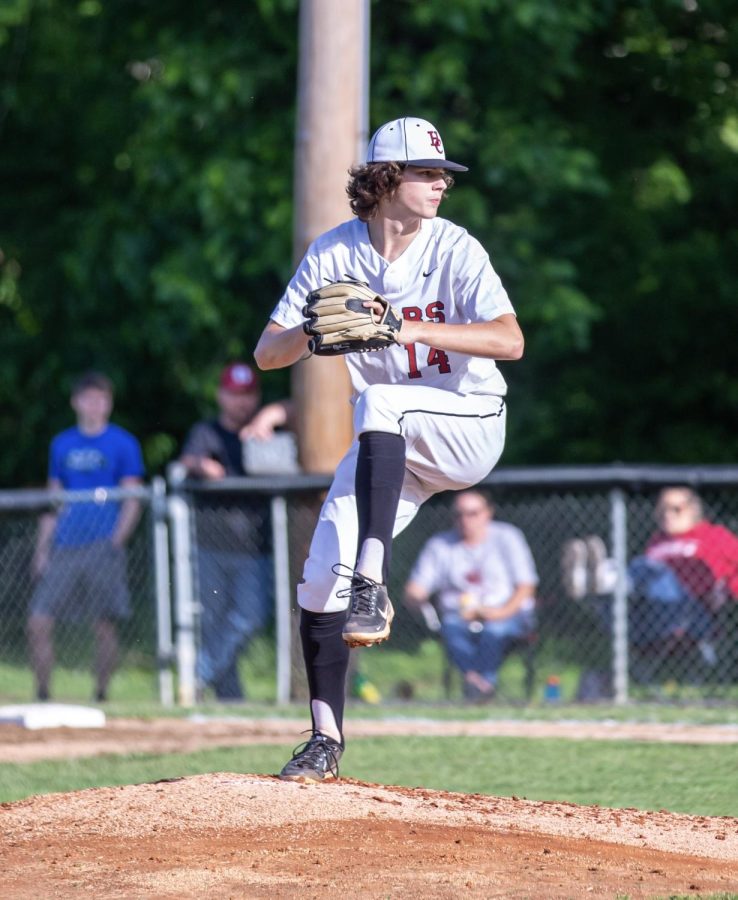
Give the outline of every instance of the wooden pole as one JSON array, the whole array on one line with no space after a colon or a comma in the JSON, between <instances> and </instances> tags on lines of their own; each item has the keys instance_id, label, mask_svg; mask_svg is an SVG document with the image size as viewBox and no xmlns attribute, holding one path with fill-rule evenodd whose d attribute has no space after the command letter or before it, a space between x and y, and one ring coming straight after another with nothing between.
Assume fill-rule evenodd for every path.
<instances>
[{"instance_id":1,"label":"wooden pole","mask_svg":"<svg viewBox=\"0 0 738 900\"><path fill-rule=\"evenodd\" d=\"M295 149L295 210L293 244L295 263L299 262L311 241L320 234L350 218L351 213L345 191L349 168L360 160L366 144L367 126L369 0L302 0L300 7L297 121ZM296 426L302 467L306 472L332 473L349 446L353 436L349 378L344 359L312 358L293 366L292 393L296 409Z\"/></svg>"}]
</instances>

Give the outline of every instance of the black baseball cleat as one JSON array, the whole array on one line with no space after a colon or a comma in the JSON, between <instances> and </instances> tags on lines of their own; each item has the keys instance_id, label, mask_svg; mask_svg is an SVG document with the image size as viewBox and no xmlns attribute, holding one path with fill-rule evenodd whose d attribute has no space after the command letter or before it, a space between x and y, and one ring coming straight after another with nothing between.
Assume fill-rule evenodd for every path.
<instances>
[{"instance_id":1,"label":"black baseball cleat","mask_svg":"<svg viewBox=\"0 0 738 900\"><path fill-rule=\"evenodd\" d=\"M369 646L384 641L389 637L391 623L394 617L394 610L385 586L355 571L351 580L351 587L347 590L350 597L350 611L342 632L343 639L350 647Z\"/></svg>"},{"instance_id":2,"label":"black baseball cleat","mask_svg":"<svg viewBox=\"0 0 738 900\"><path fill-rule=\"evenodd\" d=\"M338 764L344 748L339 742L316 731L309 740L295 749L292 758L283 768L280 774L280 779L304 783L314 783L339 778Z\"/></svg>"}]
</instances>

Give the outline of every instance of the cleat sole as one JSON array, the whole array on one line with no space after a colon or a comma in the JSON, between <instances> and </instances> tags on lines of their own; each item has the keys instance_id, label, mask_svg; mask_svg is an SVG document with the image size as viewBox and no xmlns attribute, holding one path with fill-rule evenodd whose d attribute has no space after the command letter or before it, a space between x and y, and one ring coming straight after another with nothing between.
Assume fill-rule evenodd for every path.
<instances>
[{"instance_id":1,"label":"cleat sole","mask_svg":"<svg viewBox=\"0 0 738 900\"><path fill-rule=\"evenodd\" d=\"M351 633L343 633L342 637L344 641L350 648L363 647L367 647L381 643L388 639L390 635L390 627L394 617L394 609L390 601L385 631L378 633L363 633L359 632Z\"/></svg>"},{"instance_id":2,"label":"cleat sole","mask_svg":"<svg viewBox=\"0 0 738 900\"><path fill-rule=\"evenodd\" d=\"M280 780L288 781L307 785L314 784L320 784L326 781L338 780L336 776L328 772L323 778L312 778L306 775L279 775Z\"/></svg>"}]
</instances>

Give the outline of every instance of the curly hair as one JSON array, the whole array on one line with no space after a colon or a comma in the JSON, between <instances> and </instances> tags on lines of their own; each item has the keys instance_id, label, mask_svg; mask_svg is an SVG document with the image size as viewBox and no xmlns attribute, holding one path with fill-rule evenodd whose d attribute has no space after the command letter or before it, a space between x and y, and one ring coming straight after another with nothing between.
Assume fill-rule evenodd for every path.
<instances>
[{"instance_id":1,"label":"curly hair","mask_svg":"<svg viewBox=\"0 0 738 900\"><path fill-rule=\"evenodd\" d=\"M350 180L345 191L350 199L351 211L362 221L369 221L375 217L380 201L386 198L391 199L402 182L402 174L406 166L396 162L376 162L353 167L349 170ZM454 184L453 177L444 171L444 179L448 189Z\"/></svg>"}]
</instances>

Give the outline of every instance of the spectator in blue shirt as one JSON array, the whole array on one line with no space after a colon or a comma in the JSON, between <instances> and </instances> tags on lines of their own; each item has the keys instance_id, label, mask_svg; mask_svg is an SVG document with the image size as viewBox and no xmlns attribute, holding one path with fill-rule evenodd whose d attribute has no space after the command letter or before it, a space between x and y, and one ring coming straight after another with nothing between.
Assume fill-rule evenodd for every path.
<instances>
[{"instance_id":1,"label":"spectator in blue shirt","mask_svg":"<svg viewBox=\"0 0 738 900\"><path fill-rule=\"evenodd\" d=\"M94 700L106 701L108 686L116 665L118 653L117 623L131 616L125 547L140 517L140 502L131 498L120 502L107 500L102 491L107 488L139 486L145 470L138 440L125 430L109 421L113 406L113 385L105 375L90 371L79 377L72 386L71 405L77 420L76 425L55 436L50 446L48 486L50 490L102 490L94 501L71 502L41 517L31 571L37 583L31 600L28 624L29 651L36 681L36 697L42 701L50 698L50 678L54 663L53 634L55 621L92 622L96 647L94 663L95 685Z\"/></svg>"}]
</instances>

